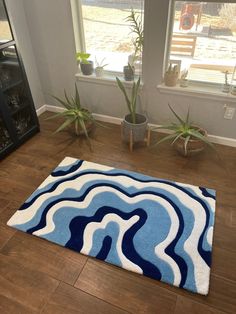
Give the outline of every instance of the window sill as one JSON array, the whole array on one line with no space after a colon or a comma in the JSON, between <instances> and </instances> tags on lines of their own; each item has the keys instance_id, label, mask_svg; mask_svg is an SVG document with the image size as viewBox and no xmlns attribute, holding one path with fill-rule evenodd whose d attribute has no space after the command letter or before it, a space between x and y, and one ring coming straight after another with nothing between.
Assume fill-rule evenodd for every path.
<instances>
[{"instance_id":1,"label":"window sill","mask_svg":"<svg viewBox=\"0 0 236 314\"><path fill-rule=\"evenodd\" d=\"M199 86L201 85L190 85L187 87L181 87L178 85L174 87L170 87L163 85L165 84L161 84L157 86L157 87L160 92L161 93L165 94L169 94L185 96L193 96L197 98L207 99L218 100L229 102L236 102L236 96L232 95L233 94L221 92L218 88L214 86L205 85Z\"/></svg>"},{"instance_id":2,"label":"window sill","mask_svg":"<svg viewBox=\"0 0 236 314\"><path fill-rule=\"evenodd\" d=\"M103 77L96 77L95 74L94 74L87 76L80 73L77 73L75 76L78 81L87 82L96 84L105 85L117 86L116 77L116 76L121 80L125 87L131 88L133 84L133 81L125 81L122 75L121 74L117 74L117 75L105 73ZM140 83L141 87L143 86L143 83Z\"/></svg>"}]
</instances>

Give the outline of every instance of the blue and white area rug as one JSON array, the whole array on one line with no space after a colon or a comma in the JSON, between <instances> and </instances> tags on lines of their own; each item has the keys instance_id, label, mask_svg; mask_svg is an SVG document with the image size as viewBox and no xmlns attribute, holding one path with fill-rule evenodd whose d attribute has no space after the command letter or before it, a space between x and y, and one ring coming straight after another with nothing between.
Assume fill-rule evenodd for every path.
<instances>
[{"instance_id":1,"label":"blue and white area rug","mask_svg":"<svg viewBox=\"0 0 236 314\"><path fill-rule=\"evenodd\" d=\"M159 179L133 172L117 169L94 163L66 157L51 174L27 200L8 222L8 225L28 233L35 235L84 254L92 256L131 271L204 295L208 293L210 272L215 205L215 190Z\"/></svg>"}]
</instances>

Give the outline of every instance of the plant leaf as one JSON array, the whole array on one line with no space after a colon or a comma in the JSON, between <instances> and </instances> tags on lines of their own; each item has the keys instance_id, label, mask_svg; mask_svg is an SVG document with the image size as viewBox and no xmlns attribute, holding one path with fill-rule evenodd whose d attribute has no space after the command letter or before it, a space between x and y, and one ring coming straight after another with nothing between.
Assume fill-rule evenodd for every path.
<instances>
[{"instance_id":1,"label":"plant leaf","mask_svg":"<svg viewBox=\"0 0 236 314\"><path fill-rule=\"evenodd\" d=\"M190 111L190 107L188 107L188 110L186 120L185 125L189 125L189 117Z\"/></svg>"},{"instance_id":2,"label":"plant leaf","mask_svg":"<svg viewBox=\"0 0 236 314\"><path fill-rule=\"evenodd\" d=\"M58 101L58 102L62 104L63 107L67 109L71 109L71 106L69 104L55 96L51 96Z\"/></svg>"},{"instance_id":3,"label":"plant leaf","mask_svg":"<svg viewBox=\"0 0 236 314\"><path fill-rule=\"evenodd\" d=\"M80 109L81 107L80 102L80 98L77 86L76 82L75 85L75 105L77 109Z\"/></svg>"},{"instance_id":4,"label":"plant leaf","mask_svg":"<svg viewBox=\"0 0 236 314\"><path fill-rule=\"evenodd\" d=\"M206 136L203 135L199 132L193 129L190 129L188 132L189 134L198 139L202 141L213 148L214 150L215 148L215 147L211 142L207 140Z\"/></svg>"},{"instance_id":5,"label":"plant leaf","mask_svg":"<svg viewBox=\"0 0 236 314\"><path fill-rule=\"evenodd\" d=\"M68 126L76 120L74 119L68 119L53 133L57 133L63 130Z\"/></svg>"},{"instance_id":6,"label":"plant leaf","mask_svg":"<svg viewBox=\"0 0 236 314\"><path fill-rule=\"evenodd\" d=\"M171 134L166 136L159 141L152 146L154 146L158 145L163 142L170 140L176 137L176 136L175 132L174 134Z\"/></svg>"},{"instance_id":7,"label":"plant leaf","mask_svg":"<svg viewBox=\"0 0 236 314\"><path fill-rule=\"evenodd\" d=\"M169 103L168 105L169 107L172 112L182 125L185 125L185 123L177 114L170 105Z\"/></svg>"},{"instance_id":8,"label":"plant leaf","mask_svg":"<svg viewBox=\"0 0 236 314\"><path fill-rule=\"evenodd\" d=\"M188 136L187 136L184 142L184 147L185 157L187 154L187 146L189 141L191 137L190 135Z\"/></svg>"},{"instance_id":9,"label":"plant leaf","mask_svg":"<svg viewBox=\"0 0 236 314\"><path fill-rule=\"evenodd\" d=\"M119 87L123 93L127 104L128 108L130 112L131 114L132 112L131 107L131 103L129 99L126 91L123 84L122 83L118 77L116 77L116 81L117 81Z\"/></svg>"},{"instance_id":10,"label":"plant leaf","mask_svg":"<svg viewBox=\"0 0 236 314\"><path fill-rule=\"evenodd\" d=\"M180 128L179 127L178 125L172 125L174 124L170 125L163 125L152 128L152 130L161 129L172 130L176 131Z\"/></svg>"},{"instance_id":11,"label":"plant leaf","mask_svg":"<svg viewBox=\"0 0 236 314\"><path fill-rule=\"evenodd\" d=\"M171 144L172 146L182 135L182 133L178 133L180 134L176 134L176 137Z\"/></svg>"}]
</instances>

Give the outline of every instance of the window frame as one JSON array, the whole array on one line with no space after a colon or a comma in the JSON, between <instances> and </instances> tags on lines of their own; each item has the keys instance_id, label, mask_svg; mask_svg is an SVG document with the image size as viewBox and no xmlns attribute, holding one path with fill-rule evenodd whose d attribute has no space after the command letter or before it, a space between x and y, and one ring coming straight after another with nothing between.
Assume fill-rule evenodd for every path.
<instances>
[{"instance_id":1,"label":"window frame","mask_svg":"<svg viewBox=\"0 0 236 314\"><path fill-rule=\"evenodd\" d=\"M84 27L82 9L82 5L81 0L70 0L72 13L72 18L74 33L76 51L86 51L86 43ZM124 73L122 72L124 71L117 71L104 69L104 76L109 78L109 80L114 77L119 76ZM135 74L134 76L136 80L140 75L141 79L143 76L143 65L144 53L144 49L142 49L142 66L141 73L139 74ZM145 0L142 1L144 2L143 9L144 12L143 17L143 25L144 27L145 13ZM92 77L94 76L93 74Z\"/></svg>"},{"instance_id":2,"label":"window frame","mask_svg":"<svg viewBox=\"0 0 236 314\"><path fill-rule=\"evenodd\" d=\"M173 29L175 10L175 3L178 1L182 1L180 0L169 0L169 4L168 23L168 27L166 35L165 55L164 58L163 66L162 81L164 80L164 75L167 70L169 64L170 58L170 50L172 39L173 33ZM202 81L198 80L192 80L188 79L191 85L201 88L203 86L207 86L211 88L214 87L218 89L223 83L209 82ZM229 3L236 4L236 0L207 0L205 1L191 0L191 2L198 2L219 3ZM235 62L234 71L236 70L236 60ZM181 81L179 77L178 82ZM189 1L190 3L190 0L186 0Z\"/></svg>"}]
</instances>

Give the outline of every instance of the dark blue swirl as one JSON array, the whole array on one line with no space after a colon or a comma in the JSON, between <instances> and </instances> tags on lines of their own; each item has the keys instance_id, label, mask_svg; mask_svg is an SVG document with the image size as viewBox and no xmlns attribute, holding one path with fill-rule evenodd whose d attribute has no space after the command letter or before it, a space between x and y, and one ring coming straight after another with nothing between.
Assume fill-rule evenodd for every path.
<instances>
[{"instance_id":1,"label":"dark blue swirl","mask_svg":"<svg viewBox=\"0 0 236 314\"><path fill-rule=\"evenodd\" d=\"M182 257L181 257L175 253L174 249L183 232L184 226L183 218L181 212L176 204L164 194L155 192L147 191L141 191L131 194L112 184L106 183L98 183L89 187L84 193L84 194L78 197L68 198L63 197L53 201L45 207L43 212L39 223L35 226L27 230L28 233L32 233L45 227L46 225L46 216L51 207L58 203L66 200L69 201L82 202L90 191L98 187L105 186L113 188L117 190L123 194L131 198L135 197L139 195L153 195L158 196L164 199L171 204L174 208L178 216L180 223L179 229L175 238L166 249L168 253L167 254L173 257L180 269L182 277L181 286L185 284L187 273L187 265ZM79 235L83 238L83 234ZM203 250L200 246L201 252ZM204 250L203 255L204 257L205 252Z\"/></svg>"},{"instance_id":2,"label":"dark blue swirl","mask_svg":"<svg viewBox=\"0 0 236 314\"><path fill-rule=\"evenodd\" d=\"M135 180L138 182L157 183L162 183L167 185L172 186L183 192L193 199L200 203L204 210L206 214L206 222L198 243L198 249L199 253L210 268L211 262L211 251L207 251L203 249L204 236L208 228L210 218L210 214L207 206L203 200L199 197L195 195L185 188L180 186L173 182L158 179L146 180L139 179L135 178L131 175L125 174L121 172L115 173L106 173L99 171L88 171L86 172L77 174L68 178L63 179L57 182L49 189L40 193L27 203L23 204L20 210L26 209L34 203L39 196L49 192L53 192L59 185L65 182L72 181L76 179L85 175L92 174L104 174L105 176L114 177L121 175ZM127 193L118 187L112 184L104 183L96 184L88 188L83 195L77 198L61 198L57 200L52 202L46 207L44 212L42 215L40 223L34 228L30 229L35 231L44 227L46 223L45 224L46 218L46 214L50 207L57 203L61 201L67 200L78 201L82 201L89 192L94 188L101 186L107 186L112 187L118 190L129 197L133 197L137 195L144 194L148 194L160 196L167 200L166 196L162 194L147 191L130 194Z\"/></svg>"},{"instance_id":3,"label":"dark blue swirl","mask_svg":"<svg viewBox=\"0 0 236 314\"><path fill-rule=\"evenodd\" d=\"M66 170L60 170L56 171L56 168L51 174L52 177L57 177L66 175L74 172L80 168L83 162L83 160L78 160L75 164L68 169Z\"/></svg>"},{"instance_id":4,"label":"dark blue swirl","mask_svg":"<svg viewBox=\"0 0 236 314\"><path fill-rule=\"evenodd\" d=\"M84 231L87 225L91 222L101 222L106 215L110 213L114 213L123 219L128 220L135 215L139 216L140 218L132 227L127 230L123 238L122 245L122 250L124 255L131 261L140 267L145 275L160 280L161 276L160 270L154 265L150 262L141 257L137 252L135 248L133 243L133 239L137 231L145 224L147 217L147 213L142 209L136 209L130 213L125 213L113 207L104 206L99 208L96 212L94 216L90 217L86 217L82 216L73 218L70 224L71 237L65 246L73 250L80 252L83 246L83 237Z\"/></svg>"},{"instance_id":5,"label":"dark blue swirl","mask_svg":"<svg viewBox=\"0 0 236 314\"><path fill-rule=\"evenodd\" d=\"M42 195L55 191L58 186L66 182L72 181L80 177L91 174L106 175L104 176L113 177L122 176L127 177L141 183L161 183L172 186L182 191L191 197L197 200L201 198L195 196L186 189L180 186L173 182L157 179L146 180L138 179L131 175L125 174L121 172L113 173L108 173L100 171L85 171L87 172L82 172L70 177L58 181L48 189L43 191L37 195L29 201L24 203L19 210L23 210L28 208L29 207Z\"/></svg>"},{"instance_id":6,"label":"dark blue swirl","mask_svg":"<svg viewBox=\"0 0 236 314\"><path fill-rule=\"evenodd\" d=\"M216 198L216 197L208 192L206 188L200 187L199 188L201 191L203 196L211 198L215 200Z\"/></svg>"},{"instance_id":7,"label":"dark blue swirl","mask_svg":"<svg viewBox=\"0 0 236 314\"><path fill-rule=\"evenodd\" d=\"M97 259L104 260L106 259L110 251L112 242L112 238L110 236L106 236L103 241L102 247L99 252L96 256Z\"/></svg>"}]
</instances>

